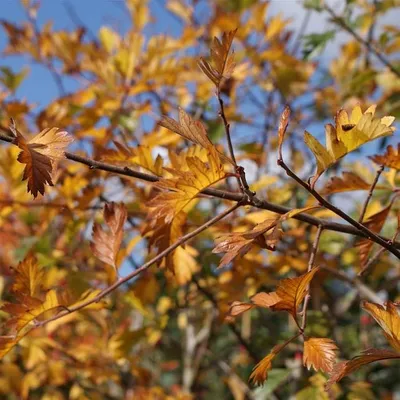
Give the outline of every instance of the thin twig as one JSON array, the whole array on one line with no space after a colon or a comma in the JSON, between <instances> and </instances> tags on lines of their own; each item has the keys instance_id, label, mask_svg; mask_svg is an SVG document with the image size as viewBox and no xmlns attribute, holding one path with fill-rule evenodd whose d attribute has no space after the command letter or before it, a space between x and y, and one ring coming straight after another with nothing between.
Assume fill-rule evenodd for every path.
<instances>
[{"instance_id":1,"label":"thin twig","mask_svg":"<svg viewBox=\"0 0 400 400\"><path fill-rule=\"evenodd\" d=\"M310 272L313 268L316 255L318 248L321 235L323 230L323 226L319 226L313 243L311 252L308 265L308 269L307 272ZM303 334L306 327L307 321L307 310L309 302L309 301L311 297L309 293L310 284L308 284L307 289L307 293L304 300L303 308L301 313L302 317L301 331Z\"/></svg>"},{"instance_id":2,"label":"thin twig","mask_svg":"<svg viewBox=\"0 0 400 400\"><path fill-rule=\"evenodd\" d=\"M398 258L400 259L400 251L396 249L393 245L390 240L385 240L381 237L373 232L365 226L352 218L347 214L325 199L307 183L300 178L288 167L282 159L278 159L277 163L286 171L287 175L294 179L294 180L304 188L315 198L316 198L321 205L335 213L337 215L341 217L356 228L364 233L369 240L371 240L380 245L388 250Z\"/></svg>"},{"instance_id":3,"label":"thin twig","mask_svg":"<svg viewBox=\"0 0 400 400\"><path fill-rule=\"evenodd\" d=\"M132 168L118 166L94 160L90 158L65 151L64 156L68 159L83 164L94 170L100 170L134 178L153 183L158 182L160 178L156 176L131 169ZM201 191L201 194L217 198L243 203L250 205L256 208L270 211L279 214L285 214L291 211L293 208L287 207L264 200L260 200L254 197L250 199L245 194L210 188ZM345 224L330 221L314 217L305 213L298 213L293 218L317 227L322 225L324 229L347 234L363 238L369 238L368 233L353 226ZM0 133L0 139L6 142L13 143L14 137ZM379 235L375 235L383 241L389 241L391 240ZM400 243L395 241L392 246L400 249Z\"/></svg>"},{"instance_id":4,"label":"thin twig","mask_svg":"<svg viewBox=\"0 0 400 400\"><path fill-rule=\"evenodd\" d=\"M362 223L368 206L370 200L372 196L374 190L376 186L380 176L382 173L384 169L384 168L383 164L377 171L375 178L370 188L366 199L363 205L363 206L358 222L361 223Z\"/></svg>"},{"instance_id":5,"label":"thin twig","mask_svg":"<svg viewBox=\"0 0 400 400\"><path fill-rule=\"evenodd\" d=\"M67 315L84 308L91 304L98 302L123 284L140 274L154 264L158 262L177 248L186 242L225 217L242 205L236 203L235 205L225 210L225 211L211 219L193 231L183 236L176 242L161 252L143 265L126 276L117 280L116 282L99 293L96 297L80 303L75 306L70 307L44 321L38 322L36 326L43 326L66 315Z\"/></svg>"},{"instance_id":6,"label":"thin twig","mask_svg":"<svg viewBox=\"0 0 400 400\"><path fill-rule=\"evenodd\" d=\"M364 39L351 27L347 24L343 18L339 16L324 2L324 9L329 13L332 18L333 22L340 26L350 34L361 44L370 52L372 53L386 66L397 76L400 77L400 72L382 53L382 52L377 49L372 42L369 42Z\"/></svg>"}]
</instances>

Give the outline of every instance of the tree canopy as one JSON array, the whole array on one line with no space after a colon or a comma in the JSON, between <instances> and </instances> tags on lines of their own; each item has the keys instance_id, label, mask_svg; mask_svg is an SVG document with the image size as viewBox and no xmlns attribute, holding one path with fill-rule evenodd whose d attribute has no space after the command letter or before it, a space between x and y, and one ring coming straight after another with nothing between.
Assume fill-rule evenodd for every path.
<instances>
[{"instance_id":1,"label":"tree canopy","mask_svg":"<svg viewBox=\"0 0 400 400\"><path fill-rule=\"evenodd\" d=\"M20 0L24 17L16 21L3 14L0 24L6 41L0 62L0 395L6 399L338 399L379 399L399 396L400 340L400 215L399 194L400 145L396 136L396 120L400 115L400 31L393 18L399 10L396 0L348 0L335 7L331 1L305 0L297 6L304 17L300 22L272 12L274 2L247 0L169 0L165 1L129 0L114 3L122 10L126 24L110 19L95 31L70 3L64 4L73 28L64 29L40 16L47 2ZM46 71L49 81L34 80L35 91L45 93L54 84L58 94L41 104L21 95L23 84L33 79L37 66ZM18 68L9 60L23 60Z\"/></svg>"}]
</instances>

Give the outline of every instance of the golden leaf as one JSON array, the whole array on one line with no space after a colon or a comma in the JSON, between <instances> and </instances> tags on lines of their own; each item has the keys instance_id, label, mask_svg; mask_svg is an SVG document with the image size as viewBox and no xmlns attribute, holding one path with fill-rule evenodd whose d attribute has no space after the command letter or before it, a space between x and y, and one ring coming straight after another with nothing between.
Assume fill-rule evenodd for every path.
<instances>
[{"instance_id":1,"label":"golden leaf","mask_svg":"<svg viewBox=\"0 0 400 400\"><path fill-rule=\"evenodd\" d=\"M337 113L335 121L335 127L329 123L325 128L326 136L326 148L321 145L320 142L307 132L305 132L304 138L307 145L313 153L317 162L317 169L316 173L311 181L312 187L320 175L333 164L342 157L366 143L375 139L392 134L395 128L390 126L395 119L392 117L385 117L381 119L374 118L375 106L368 108L363 114L360 107L356 105L352 112L350 117L345 110L341 110Z\"/></svg>"},{"instance_id":2,"label":"golden leaf","mask_svg":"<svg viewBox=\"0 0 400 400\"><path fill-rule=\"evenodd\" d=\"M253 304L259 307L269 308L278 302L282 300L281 299L276 292L270 292L268 293L264 292L260 292L251 297L251 300Z\"/></svg>"},{"instance_id":3,"label":"golden leaf","mask_svg":"<svg viewBox=\"0 0 400 400\"><path fill-rule=\"evenodd\" d=\"M384 306L366 301L362 303L362 308L368 312L376 321L380 325L384 331L384 333L390 344L396 351L400 352L400 316L397 308L393 302L387 301Z\"/></svg>"},{"instance_id":4,"label":"golden leaf","mask_svg":"<svg viewBox=\"0 0 400 400\"><path fill-rule=\"evenodd\" d=\"M281 115L279 123L278 132L278 142L279 158L282 159L282 147L289 120L291 112L289 106L286 106L284 110Z\"/></svg>"},{"instance_id":5,"label":"golden leaf","mask_svg":"<svg viewBox=\"0 0 400 400\"><path fill-rule=\"evenodd\" d=\"M111 203L106 203L104 207L104 219L110 231L105 231L97 222L93 226L93 240L91 243L91 248L95 256L100 260L112 266L117 270L117 256L123 237L123 228L127 218L127 210L123 203L117 204L113 202Z\"/></svg>"},{"instance_id":6,"label":"golden leaf","mask_svg":"<svg viewBox=\"0 0 400 400\"><path fill-rule=\"evenodd\" d=\"M296 320L296 315L297 309L304 298L307 292L307 288L309 284L313 278L315 274L319 269L319 267L315 267L309 272L298 277L294 278L289 278L279 281L276 291L281 300L275 304L271 306L271 309L275 311L288 311Z\"/></svg>"},{"instance_id":7,"label":"golden leaf","mask_svg":"<svg viewBox=\"0 0 400 400\"><path fill-rule=\"evenodd\" d=\"M234 53L230 51L233 40L237 30L236 29L223 34L222 41L215 37L214 38L212 46L210 50L212 65L204 59L200 57L199 66L206 76L215 84L217 88L220 88L221 82L229 78L233 71L235 66L234 57Z\"/></svg>"},{"instance_id":8,"label":"golden leaf","mask_svg":"<svg viewBox=\"0 0 400 400\"><path fill-rule=\"evenodd\" d=\"M304 343L303 363L308 369L313 368L317 371L322 370L323 372L327 372L331 371L336 359L336 355L335 353L338 349L336 345L333 340L326 338L307 338Z\"/></svg>"},{"instance_id":9,"label":"golden leaf","mask_svg":"<svg viewBox=\"0 0 400 400\"><path fill-rule=\"evenodd\" d=\"M17 158L19 162L26 164L23 175L23 180L28 180L28 191L36 198L38 193L44 195L46 183L52 187L52 175L55 169L56 163L59 159L64 158L64 152L66 148L73 140L71 136L65 131L58 131L58 128L45 129L27 142L24 137L13 125L11 129L15 135L14 143L22 150Z\"/></svg>"},{"instance_id":10,"label":"golden leaf","mask_svg":"<svg viewBox=\"0 0 400 400\"><path fill-rule=\"evenodd\" d=\"M226 176L222 165L215 150L210 147L208 155L208 164L204 163L197 157L186 157L188 171L183 171L167 168L164 169L171 173L174 177L162 179L156 185L162 189L168 190L168 192L163 192L157 195L154 199L150 201L149 206L154 209L151 213L151 218L156 219L162 217L166 223L170 223L173 219L180 211L184 211L195 198L199 195L201 191L218 182Z\"/></svg>"}]
</instances>

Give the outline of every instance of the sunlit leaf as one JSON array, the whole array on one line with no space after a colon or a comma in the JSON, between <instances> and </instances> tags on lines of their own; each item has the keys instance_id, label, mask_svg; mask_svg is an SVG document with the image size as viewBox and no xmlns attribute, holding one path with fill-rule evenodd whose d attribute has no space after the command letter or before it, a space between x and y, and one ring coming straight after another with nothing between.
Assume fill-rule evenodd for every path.
<instances>
[{"instance_id":1,"label":"sunlit leaf","mask_svg":"<svg viewBox=\"0 0 400 400\"><path fill-rule=\"evenodd\" d=\"M333 340L326 338L308 338L304 341L303 364L309 369L313 368L317 371L320 370L324 372L330 372L335 362L336 357L335 353L338 349L336 345Z\"/></svg>"}]
</instances>

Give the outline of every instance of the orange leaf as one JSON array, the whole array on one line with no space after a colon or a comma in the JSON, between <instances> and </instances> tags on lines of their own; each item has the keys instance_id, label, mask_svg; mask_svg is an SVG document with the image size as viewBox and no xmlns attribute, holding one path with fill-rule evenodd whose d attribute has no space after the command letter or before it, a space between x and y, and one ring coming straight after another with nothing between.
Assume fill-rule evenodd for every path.
<instances>
[{"instance_id":1,"label":"orange leaf","mask_svg":"<svg viewBox=\"0 0 400 400\"><path fill-rule=\"evenodd\" d=\"M400 170L400 143L399 143L396 151L391 144L388 146L385 154L383 155L375 155L370 157L371 160L380 165L381 165L398 170Z\"/></svg>"},{"instance_id":2,"label":"orange leaf","mask_svg":"<svg viewBox=\"0 0 400 400\"><path fill-rule=\"evenodd\" d=\"M372 315L372 316L383 329L386 337L391 345L396 351L400 352L400 316L397 308L394 303L390 302L391 301L386 302L384 306L377 304L364 301L362 304L362 308Z\"/></svg>"},{"instance_id":3,"label":"orange leaf","mask_svg":"<svg viewBox=\"0 0 400 400\"><path fill-rule=\"evenodd\" d=\"M260 307L269 308L278 302L282 300L281 299L277 294L276 292L272 292L268 293L264 292L260 292L253 296L252 296L251 300L253 304Z\"/></svg>"},{"instance_id":4,"label":"orange leaf","mask_svg":"<svg viewBox=\"0 0 400 400\"><path fill-rule=\"evenodd\" d=\"M245 312L250 310L255 307L255 305L248 303L238 302L240 301L235 301L233 302L232 302L229 309L228 318L233 317L235 317Z\"/></svg>"},{"instance_id":5,"label":"orange leaf","mask_svg":"<svg viewBox=\"0 0 400 400\"><path fill-rule=\"evenodd\" d=\"M333 340L326 338L308 338L304 343L303 363L309 370L312 366L316 371L321 370L324 372L328 372L332 370L336 357L335 352L338 349L336 345Z\"/></svg>"},{"instance_id":6,"label":"orange leaf","mask_svg":"<svg viewBox=\"0 0 400 400\"><path fill-rule=\"evenodd\" d=\"M23 175L23 180L28 180L28 191L36 198L38 193L43 195L45 191L45 184L53 186L52 175L55 170L56 163L59 159L63 158L65 149L73 140L71 136L65 131L58 131L58 128L45 129L27 142L23 135L13 126L11 130L15 133L14 143L22 150L17 158L19 162L26 164Z\"/></svg>"},{"instance_id":7,"label":"orange leaf","mask_svg":"<svg viewBox=\"0 0 400 400\"><path fill-rule=\"evenodd\" d=\"M95 256L102 261L116 268L117 255L123 238L123 230L124 224L127 218L127 210L123 203L117 204L113 202L111 203L106 203L104 207L104 219L109 229L107 233L99 224L95 223L93 226L93 240L91 243L91 248Z\"/></svg>"},{"instance_id":8,"label":"orange leaf","mask_svg":"<svg viewBox=\"0 0 400 400\"><path fill-rule=\"evenodd\" d=\"M280 344L275 346L268 355L261 360L253 369L252 373L249 378L249 381L253 381L254 384L259 385L264 383L268 376L268 372L272 365L272 361L275 356L281 351L284 345Z\"/></svg>"},{"instance_id":9,"label":"orange leaf","mask_svg":"<svg viewBox=\"0 0 400 400\"><path fill-rule=\"evenodd\" d=\"M340 381L344 377L357 370L361 367L370 363L377 361L385 360L390 359L400 359L400 354L387 350L383 350L371 348L362 352L362 354L353 358L352 360L346 361L341 362L335 365L330 374L330 377L326 385L326 390L328 391L331 389L332 385Z\"/></svg>"},{"instance_id":10,"label":"orange leaf","mask_svg":"<svg viewBox=\"0 0 400 400\"><path fill-rule=\"evenodd\" d=\"M270 307L275 311L288 311L296 320L296 315L297 309L304 298L307 292L307 288L315 274L319 269L319 267L317 267L308 272L305 274L295 278L289 278L281 280L278 284L276 291L277 295L282 299L280 301Z\"/></svg>"},{"instance_id":11,"label":"orange leaf","mask_svg":"<svg viewBox=\"0 0 400 400\"><path fill-rule=\"evenodd\" d=\"M222 41L215 37L214 38L212 46L210 50L212 65L202 58L201 57L198 65L207 77L215 84L217 88L220 88L221 81L229 78L234 70L235 64L233 54L233 52L230 53L231 46L235 35L238 29L236 29L223 34Z\"/></svg>"}]
</instances>

